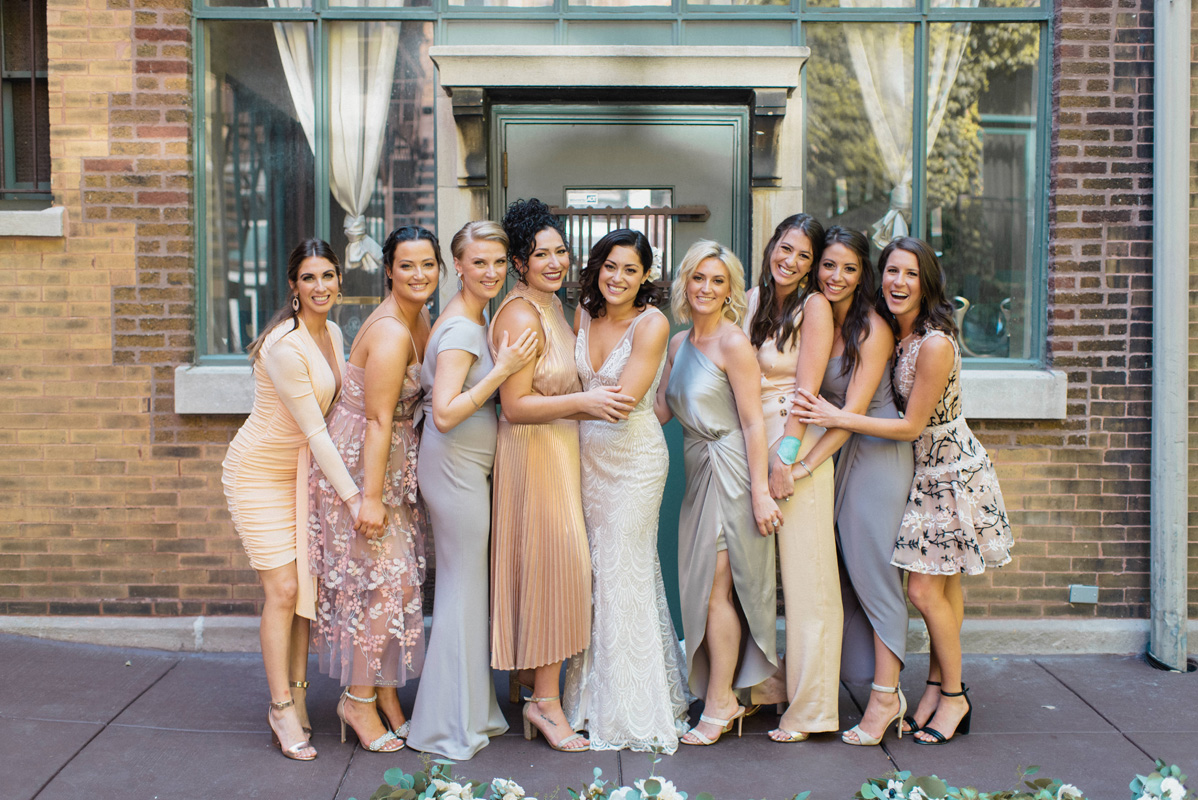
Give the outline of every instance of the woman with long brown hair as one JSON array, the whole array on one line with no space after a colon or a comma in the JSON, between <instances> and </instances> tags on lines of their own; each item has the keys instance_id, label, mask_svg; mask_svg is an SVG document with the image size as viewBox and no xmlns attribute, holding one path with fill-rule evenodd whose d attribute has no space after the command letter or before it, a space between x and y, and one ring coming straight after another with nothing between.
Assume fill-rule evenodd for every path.
<instances>
[{"instance_id":1,"label":"woman with long brown hair","mask_svg":"<svg viewBox=\"0 0 1198 800\"><path fill-rule=\"evenodd\" d=\"M935 691L927 691L915 713L913 729L918 744L938 745L970 730L972 707L961 678L960 632L964 611L961 574L973 575L1008 563L1013 540L993 464L963 418L960 393L960 355L951 308L944 293L944 274L933 250L920 239L901 237L888 244L881 253L882 289L878 310L898 337L894 385L905 412L903 418L889 419L852 414L802 390L795 404L801 418L815 424L914 443L915 474L891 563L909 572L908 596L925 619L932 647L928 683Z\"/></svg>"},{"instance_id":2,"label":"woman with long brown hair","mask_svg":"<svg viewBox=\"0 0 1198 800\"><path fill-rule=\"evenodd\" d=\"M320 465L353 519L357 518L362 498L328 433L324 416L341 390L344 363L341 329L327 317L340 290L341 267L329 244L313 238L300 243L289 256L287 271L289 297L248 349L256 383L253 411L232 441L223 464L222 481L234 526L266 592L259 634L271 698L268 720L276 744L289 759L312 760L318 755L309 740L310 732L302 695L297 706L291 689L305 689L310 621L314 616L314 581L307 564L308 497L297 489L307 487L309 452Z\"/></svg>"}]
</instances>

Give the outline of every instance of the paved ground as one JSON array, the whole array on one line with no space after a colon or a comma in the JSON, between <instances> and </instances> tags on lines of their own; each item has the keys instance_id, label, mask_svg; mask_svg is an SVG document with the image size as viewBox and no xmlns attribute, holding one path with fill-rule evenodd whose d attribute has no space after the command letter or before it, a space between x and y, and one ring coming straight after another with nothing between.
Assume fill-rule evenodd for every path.
<instances>
[{"instance_id":1,"label":"paved ground","mask_svg":"<svg viewBox=\"0 0 1198 800\"><path fill-rule=\"evenodd\" d=\"M264 719L268 699L257 655L202 655L66 644L0 634L0 800L242 798L317 800L367 800L388 768L419 769L420 753L374 754L338 741L334 704L339 689L312 669L311 709L320 757L313 763L290 763L272 748ZM966 677L975 707L973 733L936 749L888 737L882 748L849 748L829 733L797 745L774 745L765 734L777 718L766 710L746 722L743 738L728 737L713 748L684 747L658 764L657 771L693 795L705 789L721 800L785 799L811 789L813 800L848 800L864 781L894 768L937 774L951 783L991 790L1012 786L1020 766L1039 764L1043 775L1060 777L1083 788L1092 800L1126 800L1133 773L1150 771L1155 756L1180 765L1198 789L1198 673L1172 674L1153 669L1140 658L1111 656L967 657ZM469 778L512 777L543 800L567 798L564 786L583 787L597 765L607 778L630 783L649 774L650 756L636 753L559 754L520 736L519 709L503 702L512 729L456 771ZM840 708L844 727L856 723L864 696L842 689ZM917 696L927 661L914 657L902 680L906 691ZM401 692L408 709L415 685Z\"/></svg>"}]
</instances>

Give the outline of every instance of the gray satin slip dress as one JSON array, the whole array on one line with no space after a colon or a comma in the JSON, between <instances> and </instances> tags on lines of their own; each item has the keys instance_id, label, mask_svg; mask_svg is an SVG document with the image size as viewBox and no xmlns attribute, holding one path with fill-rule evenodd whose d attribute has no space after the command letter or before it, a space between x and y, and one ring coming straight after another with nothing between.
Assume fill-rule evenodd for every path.
<instances>
[{"instance_id":1,"label":"gray satin slip dress","mask_svg":"<svg viewBox=\"0 0 1198 800\"><path fill-rule=\"evenodd\" d=\"M435 546L436 568L432 629L413 712L408 746L456 760L468 760L488 743L489 737L502 734L509 728L497 704L490 666L489 584L490 564L491 477L496 447L497 420L494 396L490 397L470 417L446 433L441 433L427 413L417 464L419 484L429 512ZM459 316L447 320L430 336L420 379L430 403L439 354L447 350L464 350L476 356L463 385L466 392L489 373L494 365L486 341L486 327Z\"/></svg>"},{"instance_id":2,"label":"gray satin slip dress","mask_svg":"<svg viewBox=\"0 0 1198 800\"><path fill-rule=\"evenodd\" d=\"M890 564L904 513L914 471L913 454L910 443L852 433L835 457L835 515L838 547L840 554L844 633L841 656L841 679L848 683L870 683L874 677L874 631L901 662L905 661L908 613L900 569ZM842 408L853 373L840 375L843 356L831 357L819 393L832 403ZM890 378L890 362L865 414L869 417L895 419L900 417L894 400Z\"/></svg>"},{"instance_id":3,"label":"gray satin slip dress","mask_svg":"<svg viewBox=\"0 0 1198 800\"><path fill-rule=\"evenodd\" d=\"M690 690L698 697L705 697L709 675L708 658L701 646L705 636L708 603L714 579L719 534L726 543L736 597L747 624L742 630L741 660L732 685L737 688L750 688L776 673L776 565L774 537L759 535L752 510L748 461L734 394L726 375L685 337L674 357L666 396L669 407L684 429L684 459L686 487L678 524L680 592Z\"/></svg>"}]
</instances>

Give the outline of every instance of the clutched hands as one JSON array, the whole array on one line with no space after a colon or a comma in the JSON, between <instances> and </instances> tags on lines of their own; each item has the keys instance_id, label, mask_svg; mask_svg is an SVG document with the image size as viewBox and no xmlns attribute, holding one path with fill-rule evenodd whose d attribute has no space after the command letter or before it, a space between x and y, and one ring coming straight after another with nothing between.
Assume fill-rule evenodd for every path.
<instances>
[{"instance_id":1,"label":"clutched hands","mask_svg":"<svg viewBox=\"0 0 1198 800\"><path fill-rule=\"evenodd\" d=\"M382 534L386 523L386 512L381 499L363 499L360 493L351 503L351 512L355 511L352 503L358 502L359 506L354 515L355 519L354 531L369 539L376 538Z\"/></svg>"},{"instance_id":2,"label":"clutched hands","mask_svg":"<svg viewBox=\"0 0 1198 800\"><path fill-rule=\"evenodd\" d=\"M822 397L814 395L805 389L799 387L792 402L792 414L798 417L800 421L806 424L813 424L827 429L843 427L839 422L841 409L832 404Z\"/></svg>"},{"instance_id":3,"label":"clutched hands","mask_svg":"<svg viewBox=\"0 0 1198 800\"><path fill-rule=\"evenodd\" d=\"M584 410L586 414L600 420L615 422L626 419L635 406L635 398L622 392L622 386L599 386L584 393Z\"/></svg>"}]
</instances>

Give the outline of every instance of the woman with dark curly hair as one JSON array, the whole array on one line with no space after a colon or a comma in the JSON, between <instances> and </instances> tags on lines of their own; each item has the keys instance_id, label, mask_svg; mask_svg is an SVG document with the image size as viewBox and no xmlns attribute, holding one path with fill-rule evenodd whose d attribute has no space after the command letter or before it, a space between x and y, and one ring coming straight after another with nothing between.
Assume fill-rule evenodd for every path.
<instances>
[{"instance_id":1,"label":"woman with dark curly hair","mask_svg":"<svg viewBox=\"0 0 1198 800\"><path fill-rule=\"evenodd\" d=\"M328 420L329 432L352 476L363 488L361 512L354 521L317 463L310 474L309 548L313 572L320 578L314 641L322 669L345 687L337 707L343 742L347 724L367 751L390 752L403 748L408 727L395 689L420 673L424 655L424 620L421 590L425 572L424 546L426 513L417 493L416 462L419 437L412 418L422 399L420 371L430 326L425 304L434 293L443 264L437 238L425 228L407 225L392 232L382 246L388 294L367 319L354 340L347 364L343 391Z\"/></svg>"},{"instance_id":2,"label":"woman with dark curly hair","mask_svg":"<svg viewBox=\"0 0 1198 800\"><path fill-rule=\"evenodd\" d=\"M888 244L881 253L882 290L877 309L898 337L893 383L905 416L888 419L849 413L810 393L800 390L795 409L805 421L888 439L914 442L914 477L891 563L909 573L907 594L927 624L931 652L928 685L910 723L918 744L939 745L970 731L972 708L962 680L960 633L963 617L962 574L973 575L1009 563L1013 539L993 464L963 418L960 391L960 356L951 306L945 296L943 270L933 250L920 239L901 237Z\"/></svg>"},{"instance_id":3,"label":"woman with dark curly hair","mask_svg":"<svg viewBox=\"0 0 1198 800\"><path fill-rule=\"evenodd\" d=\"M517 340L528 328L534 331L539 345L536 358L509 377L500 387L501 410L495 459L492 533L492 667L505 670L534 670L533 695L523 710L525 739L532 739L538 730L553 748L571 753L589 749L589 742L570 727L560 704L559 676L562 662L588 646L591 628L591 568L581 500L578 419L614 421L626 419L636 400L616 386L599 386L583 392L574 363L575 337L554 293L561 288L571 260L561 226L545 204L533 198L510 205L503 222L518 283L503 300L491 325L489 344L494 357L506 333L508 342Z\"/></svg>"},{"instance_id":4,"label":"woman with dark curly hair","mask_svg":"<svg viewBox=\"0 0 1198 800\"><path fill-rule=\"evenodd\" d=\"M566 678L566 711L572 727L588 729L592 749L623 749L673 752L686 729L687 703L682 681L683 656L668 609L657 549L658 518L669 462L664 435L652 407L663 368L670 323L657 307L664 293L654 284L652 248L643 233L625 229L611 232L596 242L580 278L581 304L576 314L575 364L584 388L620 385L637 403L625 422L585 421L580 423L583 507L591 554L593 589L592 634L589 649L571 659Z\"/></svg>"}]
</instances>

